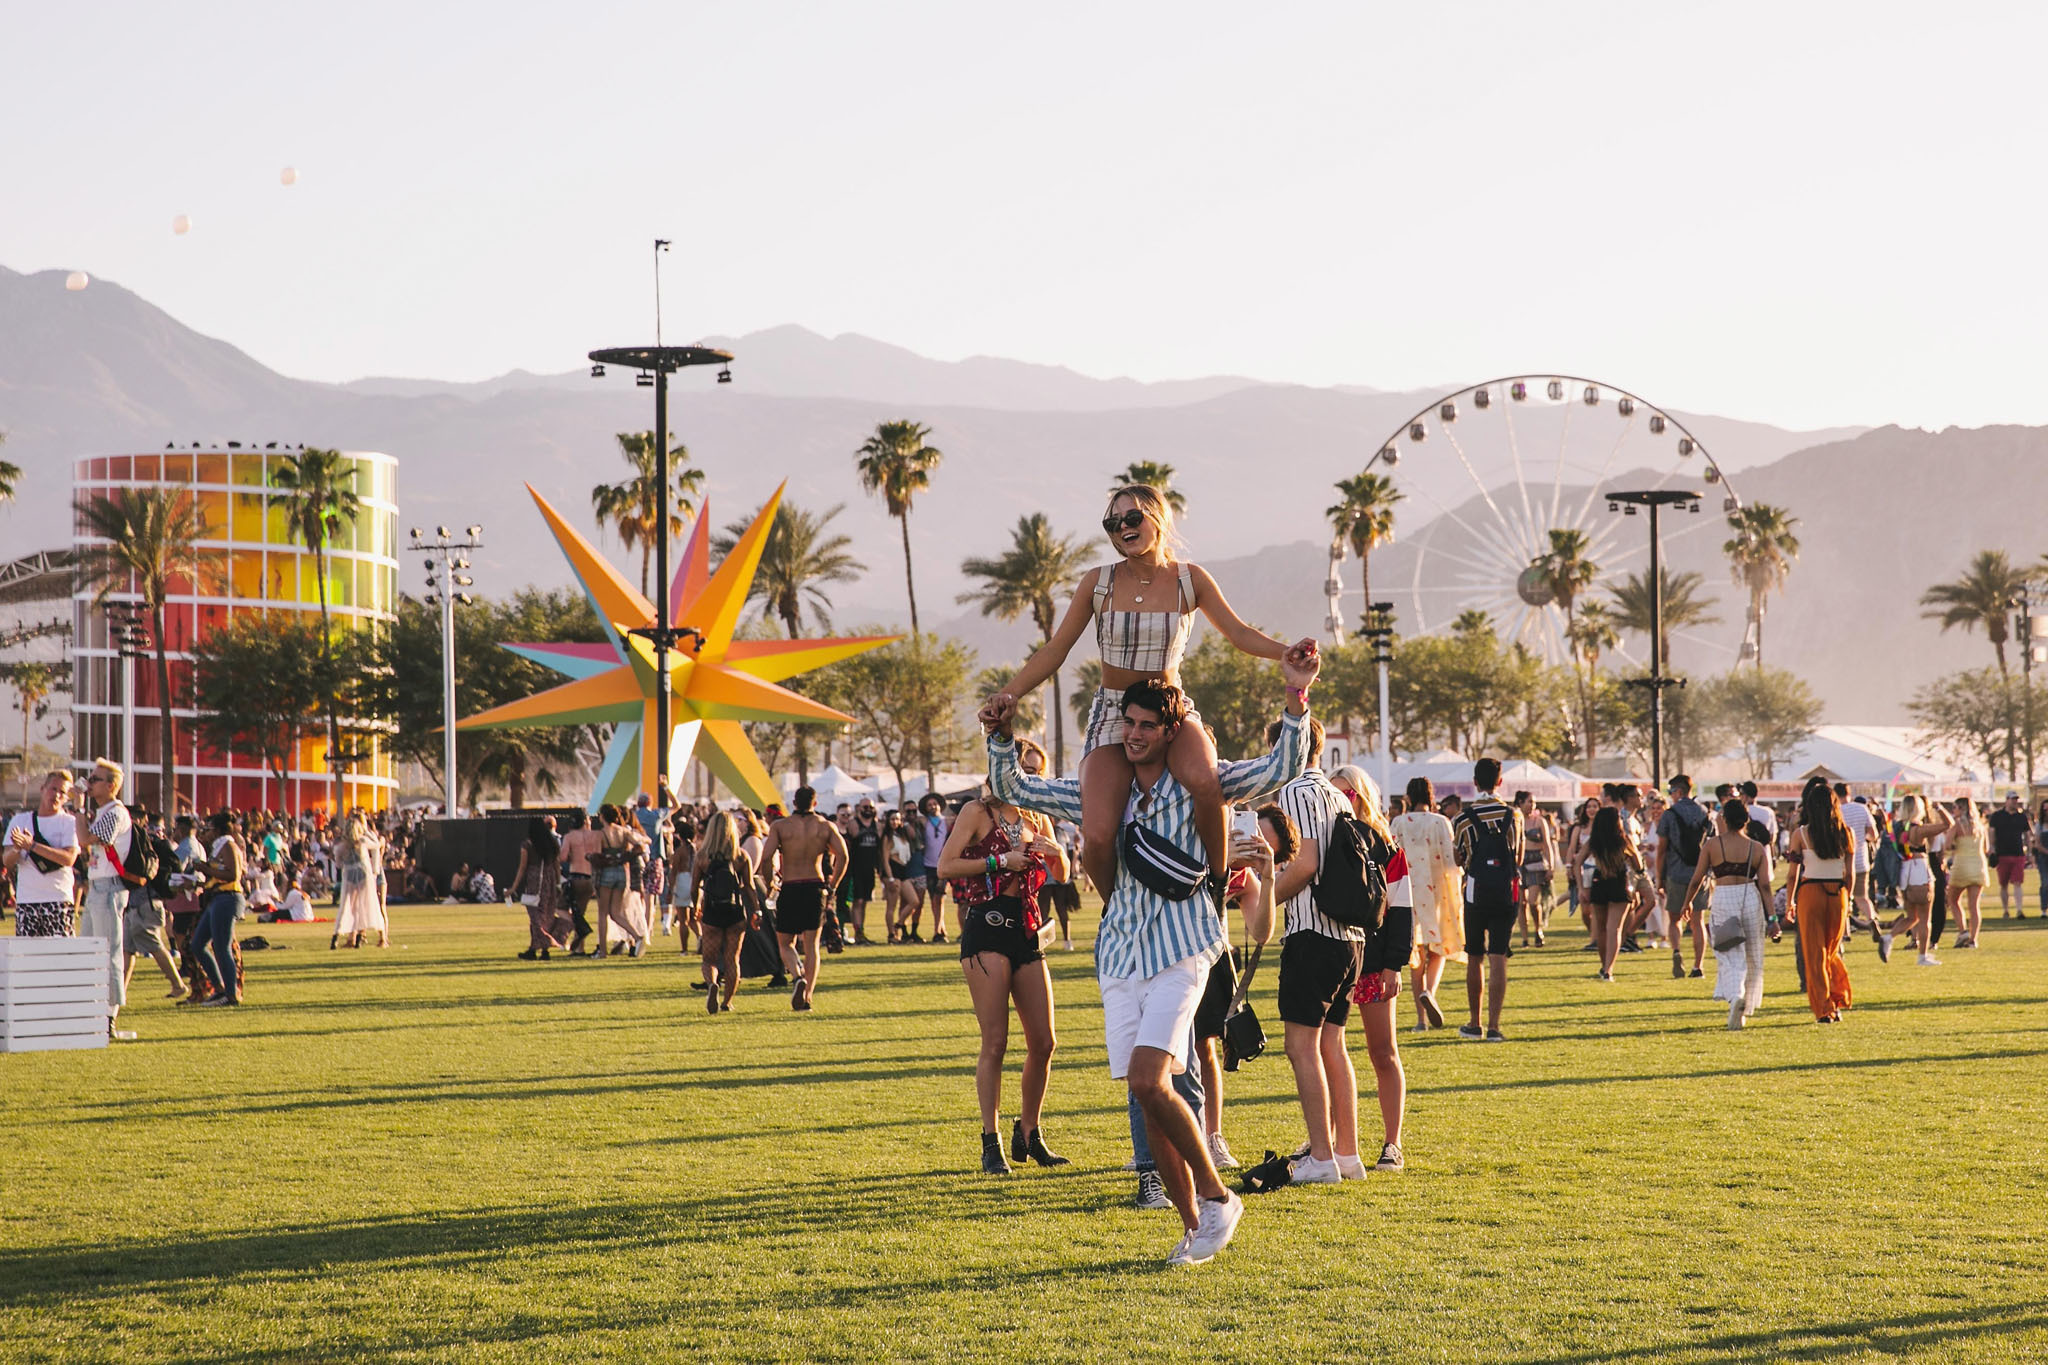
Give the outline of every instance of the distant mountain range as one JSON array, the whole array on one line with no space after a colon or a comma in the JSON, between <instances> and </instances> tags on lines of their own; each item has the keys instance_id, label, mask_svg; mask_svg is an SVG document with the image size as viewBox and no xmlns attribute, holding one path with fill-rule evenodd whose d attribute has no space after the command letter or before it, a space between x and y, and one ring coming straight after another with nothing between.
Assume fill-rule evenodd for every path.
<instances>
[{"instance_id":1,"label":"distant mountain range","mask_svg":"<svg viewBox=\"0 0 2048 1365\"><path fill-rule=\"evenodd\" d=\"M961 558L1000 550L1017 515L1045 509L1061 531L1091 537L1109 475L1134 459L1172 463L1189 506L1184 533L1247 618L1296 634L1321 628L1332 481L1357 471L1374 449L1435 394L1280 385L1227 376L1165 383L1093 379L1059 367L988 358L942 363L863 336L827 338L791 325L721 342L737 354L729 387L687 375L673 396L671 426L703 469L718 520L742 517L786 477L792 498L808 506L846 505L837 522L868 558L866 578L835 593L840 622L903 620L901 549L895 526L856 482L851 453L877 422L905 416L929 423L947 461L910 520L924 623L965 637L991 662L1022 657L1029 628L986 621L955 606ZM0 510L0 542L9 556L67 540L70 460L81 454L162 448L167 442L281 440L394 453L408 521L486 526L475 577L484 592L568 581L520 484L529 481L590 533L589 487L623 475L612 434L651 425L651 400L624 375L511 373L476 385L379 378L338 385L282 377L227 343L199 335L105 279L72 294L57 271L24 275L0 268L0 422L7 456L28 470L17 504ZM1794 432L1734 419L1674 413L1739 481L1744 497L1787 503L1801 516L1806 551L1766 630L1767 657L1802 670L1829 695L1834 720L1892 722L1913 685L1947 668L1989 660L1983 642L1941 637L1917 617L1917 594L1987 544L2033 554L2048 434L2032 429ZM1435 442L1404 459L1401 541L1375 556L1375 574L1400 575L1405 545L1422 540L1427 520L1476 496L1454 453ZM1726 586L1716 530L1674 535L1671 560ZM1725 586L1724 625L1683 665L1719 668L1740 636L1742 600ZM1356 611L1356 563L1343 571Z\"/></svg>"}]
</instances>

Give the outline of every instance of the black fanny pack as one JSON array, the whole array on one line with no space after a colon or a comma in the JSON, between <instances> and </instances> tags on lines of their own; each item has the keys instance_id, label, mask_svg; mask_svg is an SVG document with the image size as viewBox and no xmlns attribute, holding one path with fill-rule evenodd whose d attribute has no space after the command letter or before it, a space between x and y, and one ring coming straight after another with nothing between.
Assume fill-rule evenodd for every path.
<instances>
[{"instance_id":1,"label":"black fanny pack","mask_svg":"<svg viewBox=\"0 0 2048 1365\"><path fill-rule=\"evenodd\" d=\"M1120 849L1124 870L1148 890L1169 900L1182 901L1192 898L1205 882L1209 871L1207 863L1188 854L1164 836L1133 820L1124 825L1120 838Z\"/></svg>"},{"instance_id":2,"label":"black fanny pack","mask_svg":"<svg viewBox=\"0 0 2048 1365\"><path fill-rule=\"evenodd\" d=\"M26 854L31 863L46 876L53 876L63 870L66 865L32 850ZM42 833L37 815L32 810L30 817L32 836L35 843L50 846Z\"/></svg>"}]
</instances>

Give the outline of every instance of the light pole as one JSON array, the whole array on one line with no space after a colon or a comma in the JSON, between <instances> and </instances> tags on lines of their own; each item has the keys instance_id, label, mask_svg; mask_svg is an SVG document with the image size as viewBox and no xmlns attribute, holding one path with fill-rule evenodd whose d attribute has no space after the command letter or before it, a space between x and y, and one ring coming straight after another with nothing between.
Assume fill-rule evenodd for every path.
<instances>
[{"instance_id":1,"label":"light pole","mask_svg":"<svg viewBox=\"0 0 2048 1365\"><path fill-rule=\"evenodd\" d=\"M428 575L426 603L440 606L442 618L444 730L444 814L452 819L457 807L454 606L458 598L465 606L475 600L463 589L473 585L473 579L461 571L470 568L469 552L483 548L481 525L469 525L464 540L456 541L447 526L436 527L436 538L428 541L418 527L411 530L412 551L426 553L425 565Z\"/></svg>"},{"instance_id":2,"label":"light pole","mask_svg":"<svg viewBox=\"0 0 2048 1365\"><path fill-rule=\"evenodd\" d=\"M1685 679L1665 676L1662 646L1662 598L1664 589L1658 516L1662 507L1688 505L1693 513L1700 511L1700 492L1676 489L1653 489L1632 491L1611 491L1606 494L1610 512L1625 508L1626 515L1635 515L1638 505L1649 509L1651 617L1651 670L1648 677L1628 679L1628 685L1646 687L1650 692L1652 779L1653 790L1663 786L1663 689L1672 686L1685 687Z\"/></svg>"},{"instance_id":3,"label":"light pole","mask_svg":"<svg viewBox=\"0 0 2048 1365\"><path fill-rule=\"evenodd\" d=\"M1367 606L1367 626L1360 634L1372 642L1373 660L1376 666L1378 691L1378 780L1383 801L1389 799L1390 766L1389 683L1389 667L1392 661L1393 602L1373 602Z\"/></svg>"},{"instance_id":4,"label":"light pole","mask_svg":"<svg viewBox=\"0 0 2048 1365\"><path fill-rule=\"evenodd\" d=\"M653 750L657 803L669 786L669 725L672 685L667 656L685 636L694 639L696 649L702 649L702 633L692 626L670 626L668 549L669 465L667 409L668 376L691 366L719 365L718 383L731 383L731 352L706 347L660 345L590 351L592 378L603 378L607 364L637 369L636 385L654 387L657 500L654 538L656 554L655 585L656 624L628 632L651 641L657 680L655 734L642 734L642 774L646 774L649 745Z\"/></svg>"},{"instance_id":5,"label":"light pole","mask_svg":"<svg viewBox=\"0 0 2048 1365\"><path fill-rule=\"evenodd\" d=\"M122 761L131 771L136 761L134 731L133 691L135 659L147 657L151 642L145 623L145 608L140 602L110 601L106 607L109 623L109 638L122 662ZM131 777L131 786L139 781Z\"/></svg>"}]
</instances>

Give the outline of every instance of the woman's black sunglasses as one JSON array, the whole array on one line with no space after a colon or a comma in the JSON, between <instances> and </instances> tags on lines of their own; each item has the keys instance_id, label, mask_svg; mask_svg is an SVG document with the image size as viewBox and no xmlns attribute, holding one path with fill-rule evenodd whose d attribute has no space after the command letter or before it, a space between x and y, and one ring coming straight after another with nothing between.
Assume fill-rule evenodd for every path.
<instances>
[{"instance_id":1,"label":"woman's black sunglasses","mask_svg":"<svg viewBox=\"0 0 2048 1365\"><path fill-rule=\"evenodd\" d=\"M1101 523L1106 533L1113 536L1123 530L1135 530L1146 521L1146 514L1141 510L1133 508L1118 516L1108 516L1103 518Z\"/></svg>"}]
</instances>

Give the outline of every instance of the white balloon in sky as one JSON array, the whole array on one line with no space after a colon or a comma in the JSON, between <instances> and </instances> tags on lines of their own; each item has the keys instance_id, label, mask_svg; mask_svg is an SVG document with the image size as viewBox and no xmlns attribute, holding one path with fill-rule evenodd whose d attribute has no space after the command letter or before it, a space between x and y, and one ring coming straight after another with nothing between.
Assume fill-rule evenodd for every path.
<instances>
[{"instance_id":1,"label":"white balloon in sky","mask_svg":"<svg viewBox=\"0 0 2048 1365\"><path fill-rule=\"evenodd\" d=\"M191 229L191 218L187 215L181 214L174 217L172 221L172 229L175 235L186 235Z\"/></svg>"},{"instance_id":2,"label":"white balloon in sky","mask_svg":"<svg viewBox=\"0 0 2048 1365\"><path fill-rule=\"evenodd\" d=\"M82 271L69 272L66 278L65 286L68 291L77 292L85 289L91 281L88 274Z\"/></svg>"},{"instance_id":3,"label":"white balloon in sky","mask_svg":"<svg viewBox=\"0 0 2048 1365\"><path fill-rule=\"evenodd\" d=\"M280 183L285 186L291 186L298 182L299 174L295 168L287 166L280 171Z\"/></svg>"}]
</instances>

